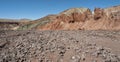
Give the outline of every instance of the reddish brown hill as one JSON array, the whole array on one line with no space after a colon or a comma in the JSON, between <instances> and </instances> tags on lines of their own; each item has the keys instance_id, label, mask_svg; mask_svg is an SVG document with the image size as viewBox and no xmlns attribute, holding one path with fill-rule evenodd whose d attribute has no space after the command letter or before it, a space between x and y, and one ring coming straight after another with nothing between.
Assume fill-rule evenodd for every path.
<instances>
[{"instance_id":1,"label":"reddish brown hill","mask_svg":"<svg viewBox=\"0 0 120 62\"><path fill-rule=\"evenodd\" d=\"M113 6L115 7L105 8L107 9L95 8L96 9L92 12L93 11L89 11L91 10L87 8L74 8L66 10L56 15L52 16L48 16L40 19L36 21L32 21L34 22L38 22L33 24L36 24L35 27L30 28L30 29L45 30L120 30L120 24L119 26L120 20L120 6ZM50 21L46 23L45 23L41 25L41 23L45 22L46 21ZM39 25L38 23L39 21ZM23 25L22 27L24 27ZM28 24L29 26L29 23Z\"/></svg>"}]
</instances>

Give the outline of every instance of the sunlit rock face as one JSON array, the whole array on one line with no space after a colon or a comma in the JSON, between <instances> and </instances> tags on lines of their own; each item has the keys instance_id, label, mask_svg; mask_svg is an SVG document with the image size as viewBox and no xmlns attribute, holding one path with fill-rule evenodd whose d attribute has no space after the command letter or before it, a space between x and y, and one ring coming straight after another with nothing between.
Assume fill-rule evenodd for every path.
<instances>
[{"instance_id":1,"label":"sunlit rock face","mask_svg":"<svg viewBox=\"0 0 120 62\"><path fill-rule=\"evenodd\" d=\"M68 9L58 14L54 15L50 15L43 18L39 19L35 21L30 22L30 27L32 25L33 27L29 29L44 30L120 30L120 24L119 26L120 20L120 6L113 6L115 7L104 8L106 9L99 8L95 8L94 11L90 11L90 9L86 8L74 8ZM28 26L29 24L29 23L27 24ZM34 25L31 24L34 23ZM23 25L22 27L24 27Z\"/></svg>"},{"instance_id":2,"label":"sunlit rock face","mask_svg":"<svg viewBox=\"0 0 120 62\"><path fill-rule=\"evenodd\" d=\"M45 27L41 29L45 30L43 29L48 30L75 30L82 29L80 28L83 24L84 23L92 17L92 12L87 8L71 8L73 9L69 9L64 11L57 15L56 20L50 23L45 25L46 26L42 26Z\"/></svg>"}]
</instances>

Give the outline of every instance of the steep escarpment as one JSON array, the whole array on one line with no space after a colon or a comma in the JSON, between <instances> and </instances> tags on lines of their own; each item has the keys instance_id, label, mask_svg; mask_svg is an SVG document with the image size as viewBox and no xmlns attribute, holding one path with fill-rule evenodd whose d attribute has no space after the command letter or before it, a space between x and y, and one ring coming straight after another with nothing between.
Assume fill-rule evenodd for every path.
<instances>
[{"instance_id":1,"label":"steep escarpment","mask_svg":"<svg viewBox=\"0 0 120 62\"><path fill-rule=\"evenodd\" d=\"M94 19L86 23L86 26L85 24L83 28L88 29L94 29L99 30L97 29L104 30L120 30L120 24L119 26L120 20L120 8L119 10L120 6L115 6L117 7L113 7L104 9L96 8L94 11L94 16L92 17L95 17L90 19Z\"/></svg>"},{"instance_id":2,"label":"steep escarpment","mask_svg":"<svg viewBox=\"0 0 120 62\"><path fill-rule=\"evenodd\" d=\"M29 26L34 25L34 26L29 28L25 28L26 29L44 30L120 30L120 24L119 26L120 20L120 6L116 6L112 7L103 9L99 8L94 8L96 9L92 12L90 9L86 8L72 8L64 11L56 15L50 15L40 19L31 22L26 25L25 25L20 28L23 28L26 26L31 25Z\"/></svg>"}]
</instances>

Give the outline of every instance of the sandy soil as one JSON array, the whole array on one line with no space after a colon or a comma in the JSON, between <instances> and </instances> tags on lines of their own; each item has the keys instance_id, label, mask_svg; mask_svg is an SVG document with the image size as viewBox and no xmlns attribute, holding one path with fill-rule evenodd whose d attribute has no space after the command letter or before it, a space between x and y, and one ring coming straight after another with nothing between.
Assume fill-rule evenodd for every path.
<instances>
[{"instance_id":1,"label":"sandy soil","mask_svg":"<svg viewBox=\"0 0 120 62\"><path fill-rule=\"evenodd\" d=\"M83 30L79 31L0 31L0 62L120 62L120 31L86 31Z\"/></svg>"}]
</instances>

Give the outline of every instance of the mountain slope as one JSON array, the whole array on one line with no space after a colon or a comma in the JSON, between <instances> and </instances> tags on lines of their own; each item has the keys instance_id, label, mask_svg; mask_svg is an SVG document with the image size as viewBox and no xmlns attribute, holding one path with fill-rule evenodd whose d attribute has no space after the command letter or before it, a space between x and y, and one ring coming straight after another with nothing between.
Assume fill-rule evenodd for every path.
<instances>
[{"instance_id":1,"label":"mountain slope","mask_svg":"<svg viewBox=\"0 0 120 62\"><path fill-rule=\"evenodd\" d=\"M38 30L120 30L120 24L119 26L120 20L120 6L113 6L115 7L111 7L103 9L99 8L95 8L95 9L93 13L90 9L86 8L72 8L64 11L56 15L49 15L45 17L31 22L19 28L21 30L33 29Z\"/></svg>"}]
</instances>

